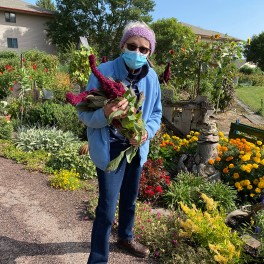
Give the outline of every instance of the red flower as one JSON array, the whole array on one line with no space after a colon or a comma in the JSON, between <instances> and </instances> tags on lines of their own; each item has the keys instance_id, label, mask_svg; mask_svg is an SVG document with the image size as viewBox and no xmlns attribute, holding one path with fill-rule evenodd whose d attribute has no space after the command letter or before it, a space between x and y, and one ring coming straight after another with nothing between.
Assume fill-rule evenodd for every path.
<instances>
[{"instance_id":1,"label":"red flower","mask_svg":"<svg viewBox=\"0 0 264 264\"><path fill-rule=\"evenodd\" d=\"M72 105L76 106L79 103L85 101L88 94L89 94L86 90L85 92L80 93L77 95L72 94L74 93L68 92L66 94L66 98L67 102L68 102Z\"/></svg>"},{"instance_id":2,"label":"red flower","mask_svg":"<svg viewBox=\"0 0 264 264\"><path fill-rule=\"evenodd\" d=\"M101 63L104 63L108 61L107 56L103 56L102 59Z\"/></svg>"},{"instance_id":3,"label":"red flower","mask_svg":"<svg viewBox=\"0 0 264 264\"><path fill-rule=\"evenodd\" d=\"M165 83L169 83L168 82L170 79L171 72L170 67L171 63L169 61L168 63L163 74L163 79Z\"/></svg>"},{"instance_id":4,"label":"red flower","mask_svg":"<svg viewBox=\"0 0 264 264\"><path fill-rule=\"evenodd\" d=\"M96 60L94 55L93 54L89 56L89 61L91 69L93 73L97 78L101 85L103 90L106 92L107 98L114 99L118 97L122 97L123 95L126 91L125 87L120 83L110 80L103 76L100 71L96 68Z\"/></svg>"},{"instance_id":5,"label":"red flower","mask_svg":"<svg viewBox=\"0 0 264 264\"><path fill-rule=\"evenodd\" d=\"M33 69L35 70L37 67L38 66L34 63L32 66Z\"/></svg>"},{"instance_id":6,"label":"red flower","mask_svg":"<svg viewBox=\"0 0 264 264\"><path fill-rule=\"evenodd\" d=\"M5 66L6 70L10 72L11 71L13 70L12 66L8 64L8 65Z\"/></svg>"},{"instance_id":7,"label":"red flower","mask_svg":"<svg viewBox=\"0 0 264 264\"><path fill-rule=\"evenodd\" d=\"M45 67L45 72L48 73L50 71L46 68Z\"/></svg>"},{"instance_id":8,"label":"red flower","mask_svg":"<svg viewBox=\"0 0 264 264\"><path fill-rule=\"evenodd\" d=\"M10 91L13 91L14 89L14 87L10 87Z\"/></svg>"},{"instance_id":9,"label":"red flower","mask_svg":"<svg viewBox=\"0 0 264 264\"><path fill-rule=\"evenodd\" d=\"M175 53L174 50L170 50L169 53L172 55Z\"/></svg>"},{"instance_id":10,"label":"red flower","mask_svg":"<svg viewBox=\"0 0 264 264\"><path fill-rule=\"evenodd\" d=\"M162 188L159 184L155 189L156 192L161 193L163 192Z\"/></svg>"}]
</instances>

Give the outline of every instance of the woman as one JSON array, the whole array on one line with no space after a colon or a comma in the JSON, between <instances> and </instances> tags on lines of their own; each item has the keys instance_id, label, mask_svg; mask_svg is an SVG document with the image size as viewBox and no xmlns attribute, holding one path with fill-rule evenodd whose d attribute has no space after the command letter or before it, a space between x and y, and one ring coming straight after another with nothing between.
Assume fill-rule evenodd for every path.
<instances>
[{"instance_id":1,"label":"woman","mask_svg":"<svg viewBox=\"0 0 264 264\"><path fill-rule=\"evenodd\" d=\"M98 177L99 193L98 205L96 209L96 215L93 226L91 241L91 250L87 264L101 263L107 263L109 252L109 240L112 224L114 219L117 201L119 197L119 213L118 238L117 245L121 248L139 257L143 258L149 256L149 249L137 242L133 238L133 230L135 211L135 204L138 193L140 180L143 164L146 162L149 149L149 140L153 138L160 126L162 113L160 87L157 75L148 62L148 57L152 55L155 49L155 34L144 22L132 22L125 27L120 44L121 51L121 55L115 60L100 64L98 68L103 75L112 79L121 81L129 87L132 87L137 95L143 91L145 98L142 108L137 110L142 112L142 117L145 123L145 134L143 135L139 150L131 163L127 163L126 157L123 159L115 171L106 171L107 164L131 144L137 146L137 142L134 138L129 141L112 126L108 124L107 118L111 113L121 109L123 113L119 118L126 116L126 112L128 105L127 99L123 99L116 103L108 103L104 107L92 112L79 112L79 118L87 127L87 133L89 145L89 153L93 162L95 163ZM94 88L100 88L100 83L92 73L87 86L87 90Z\"/></svg>"}]
</instances>

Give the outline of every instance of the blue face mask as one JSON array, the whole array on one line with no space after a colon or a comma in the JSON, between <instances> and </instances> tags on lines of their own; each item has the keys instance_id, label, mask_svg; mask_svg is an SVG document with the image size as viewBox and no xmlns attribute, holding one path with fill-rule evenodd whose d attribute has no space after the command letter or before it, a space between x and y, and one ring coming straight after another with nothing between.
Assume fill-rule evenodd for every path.
<instances>
[{"instance_id":1,"label":"blue face mask","mask_svg":"<svg viewBox=\"0 0 264 264\"><path fill-rule=\"evenodd\" d=\"M127 66L131 69L135 70L140 68L144 65L147 64L147 55L142 54L136 51L130 51L126 49L124 53L122 54L122 58L123 58Z\"/></svg>"}]
</instances>

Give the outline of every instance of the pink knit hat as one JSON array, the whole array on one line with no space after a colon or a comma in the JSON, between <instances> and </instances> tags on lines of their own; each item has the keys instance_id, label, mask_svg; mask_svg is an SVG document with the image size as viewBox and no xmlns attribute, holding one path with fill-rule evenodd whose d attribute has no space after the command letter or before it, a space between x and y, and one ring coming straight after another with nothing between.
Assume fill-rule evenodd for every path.
<instances>
[{"instance_id":1,"label":"pink knit hat","mask_svg":"<svg viewBox=\"0 0 264 264\"><path fill-rule=\"evenodd\" d=\"M155 34L152 29L149 28L146 23L140 22L132 22L125 27L122 38L120 42L121 49L129 38L135 36L139 36L144 38L148 40L150 44L150 46L151 52L150 50L150 55L152 55L155 49L156 40L155 39Z\"/></svg>"}]
</instances>

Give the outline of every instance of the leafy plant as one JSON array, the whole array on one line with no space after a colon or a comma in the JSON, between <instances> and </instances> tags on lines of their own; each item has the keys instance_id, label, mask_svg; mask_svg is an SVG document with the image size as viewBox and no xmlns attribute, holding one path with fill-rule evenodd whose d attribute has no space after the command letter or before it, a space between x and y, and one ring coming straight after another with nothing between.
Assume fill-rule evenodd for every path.
<instances>
[{"instance_id":1,"label":"leafy plant","mask_svg":"<svg viewBox=\"0 0 264 264\"><path fill-rule=\"evenodd\" d=\"M8 122L3 116L1 119L0 117L0 139L2 139L7 140L12 138L13 128L12 124L9 120Z\"/></svg>"},{"instance_id":2,"label":"leafy plant","mask_svg":"<svg viewBox=\"0 0 264 264\"><path fill-rule=\"evenodd\" d=\"M199 197L201 193L204 193L211 198L213 198L218 204L225 212L229 212L236 208L235 202L237 197L237 191L231 187L221 182L210 182L203 178L199 176L194 175L190 173L181 172L172 180L168 190L164 193L163 198L164 203L167 207L176 209L181 202L188 206L195 204L196 207L204 210L205 206L203 202Z\"/></svg>"},{"instance_id":3,"label":"leafy plant","mask_svg":"<svg viewBox=\"0 0 264 264\"><path fill-rule=\"evenodd\" d=\"M179 219L180 230L181 228L179 235L190 239L194 241L199 245L206 248L210 249L214 256L214 260L219 263L225 264L234 263L243 263L243 258L240 257L243 253L243 247L244 243L238 236L237 232L231 230L225 223L225 215L222 214L222 212L217 210L217 203L212 199L208 197L203 193L201 196L206 205L206 210L207 211L203 212L194 205L190 208L184 204L180 203L182 209L186 216L186 219Z\"/></svg>"},{"instance_id":4,"label":"leafy plant","mask_svg":"<svg viewBox=\"0 0 264 264\"><path fill-rule=\"evenodd\" d=\"M32 151L42 149L48 152L55 153L70 143L78 141L77 137L71 132L64 132L55 128L29 128L23 127L18 130L17 135L15 142L16 147L22 150L27 151Z\"/></svg>"},{"instance_id":5,"label":"leafy plant","mask_svg":"<svg viewBox=\"0 0 264 264\"><path fill-rule=\"evenodd\" d=\"M179 237L179 226L178 221L179 215L175 211L167 212L163 210L154 211L149 204L138 202L134 229L135 239L146 245L150 248L151 255L157 259L158 263L171 264L177 263L181 264L190 263L213 264L215 263L208 249L199 247L197 245L191 244L187 241Z\"/></svg>"},{"instance_id":6,"label":"leafy plant","mask_svg":"<svg viewBox=\"0 0 264 264\"><path fill-rule=\"evenodd\" d=\"M46 164L46 171L50 172L62 169L71 170L71 169L75 169L78 174L79 172L80 178L85 180L91 178L95 178L96 174L95 166L91 160L89 155L79 155L78 151L82 143L71 143L66 145L64 145L66 146L56 153L52 154L49 161Z\"/></svg>"},{"instance_id":7,"label":"leafy plant","mask_svg":"<svg viewBox=\"0 0 264 264\"><path fill-rule=\"evenodd\" d=\"M146 163L144 165L140 181L139 194L139 198L144 201L149 201L153 203L158 203L161 198L164 191L170 184L170 177L165 171L163 166L162 159L153 160L149 159L148 159Z\"/></svg>"}]
</instances>

